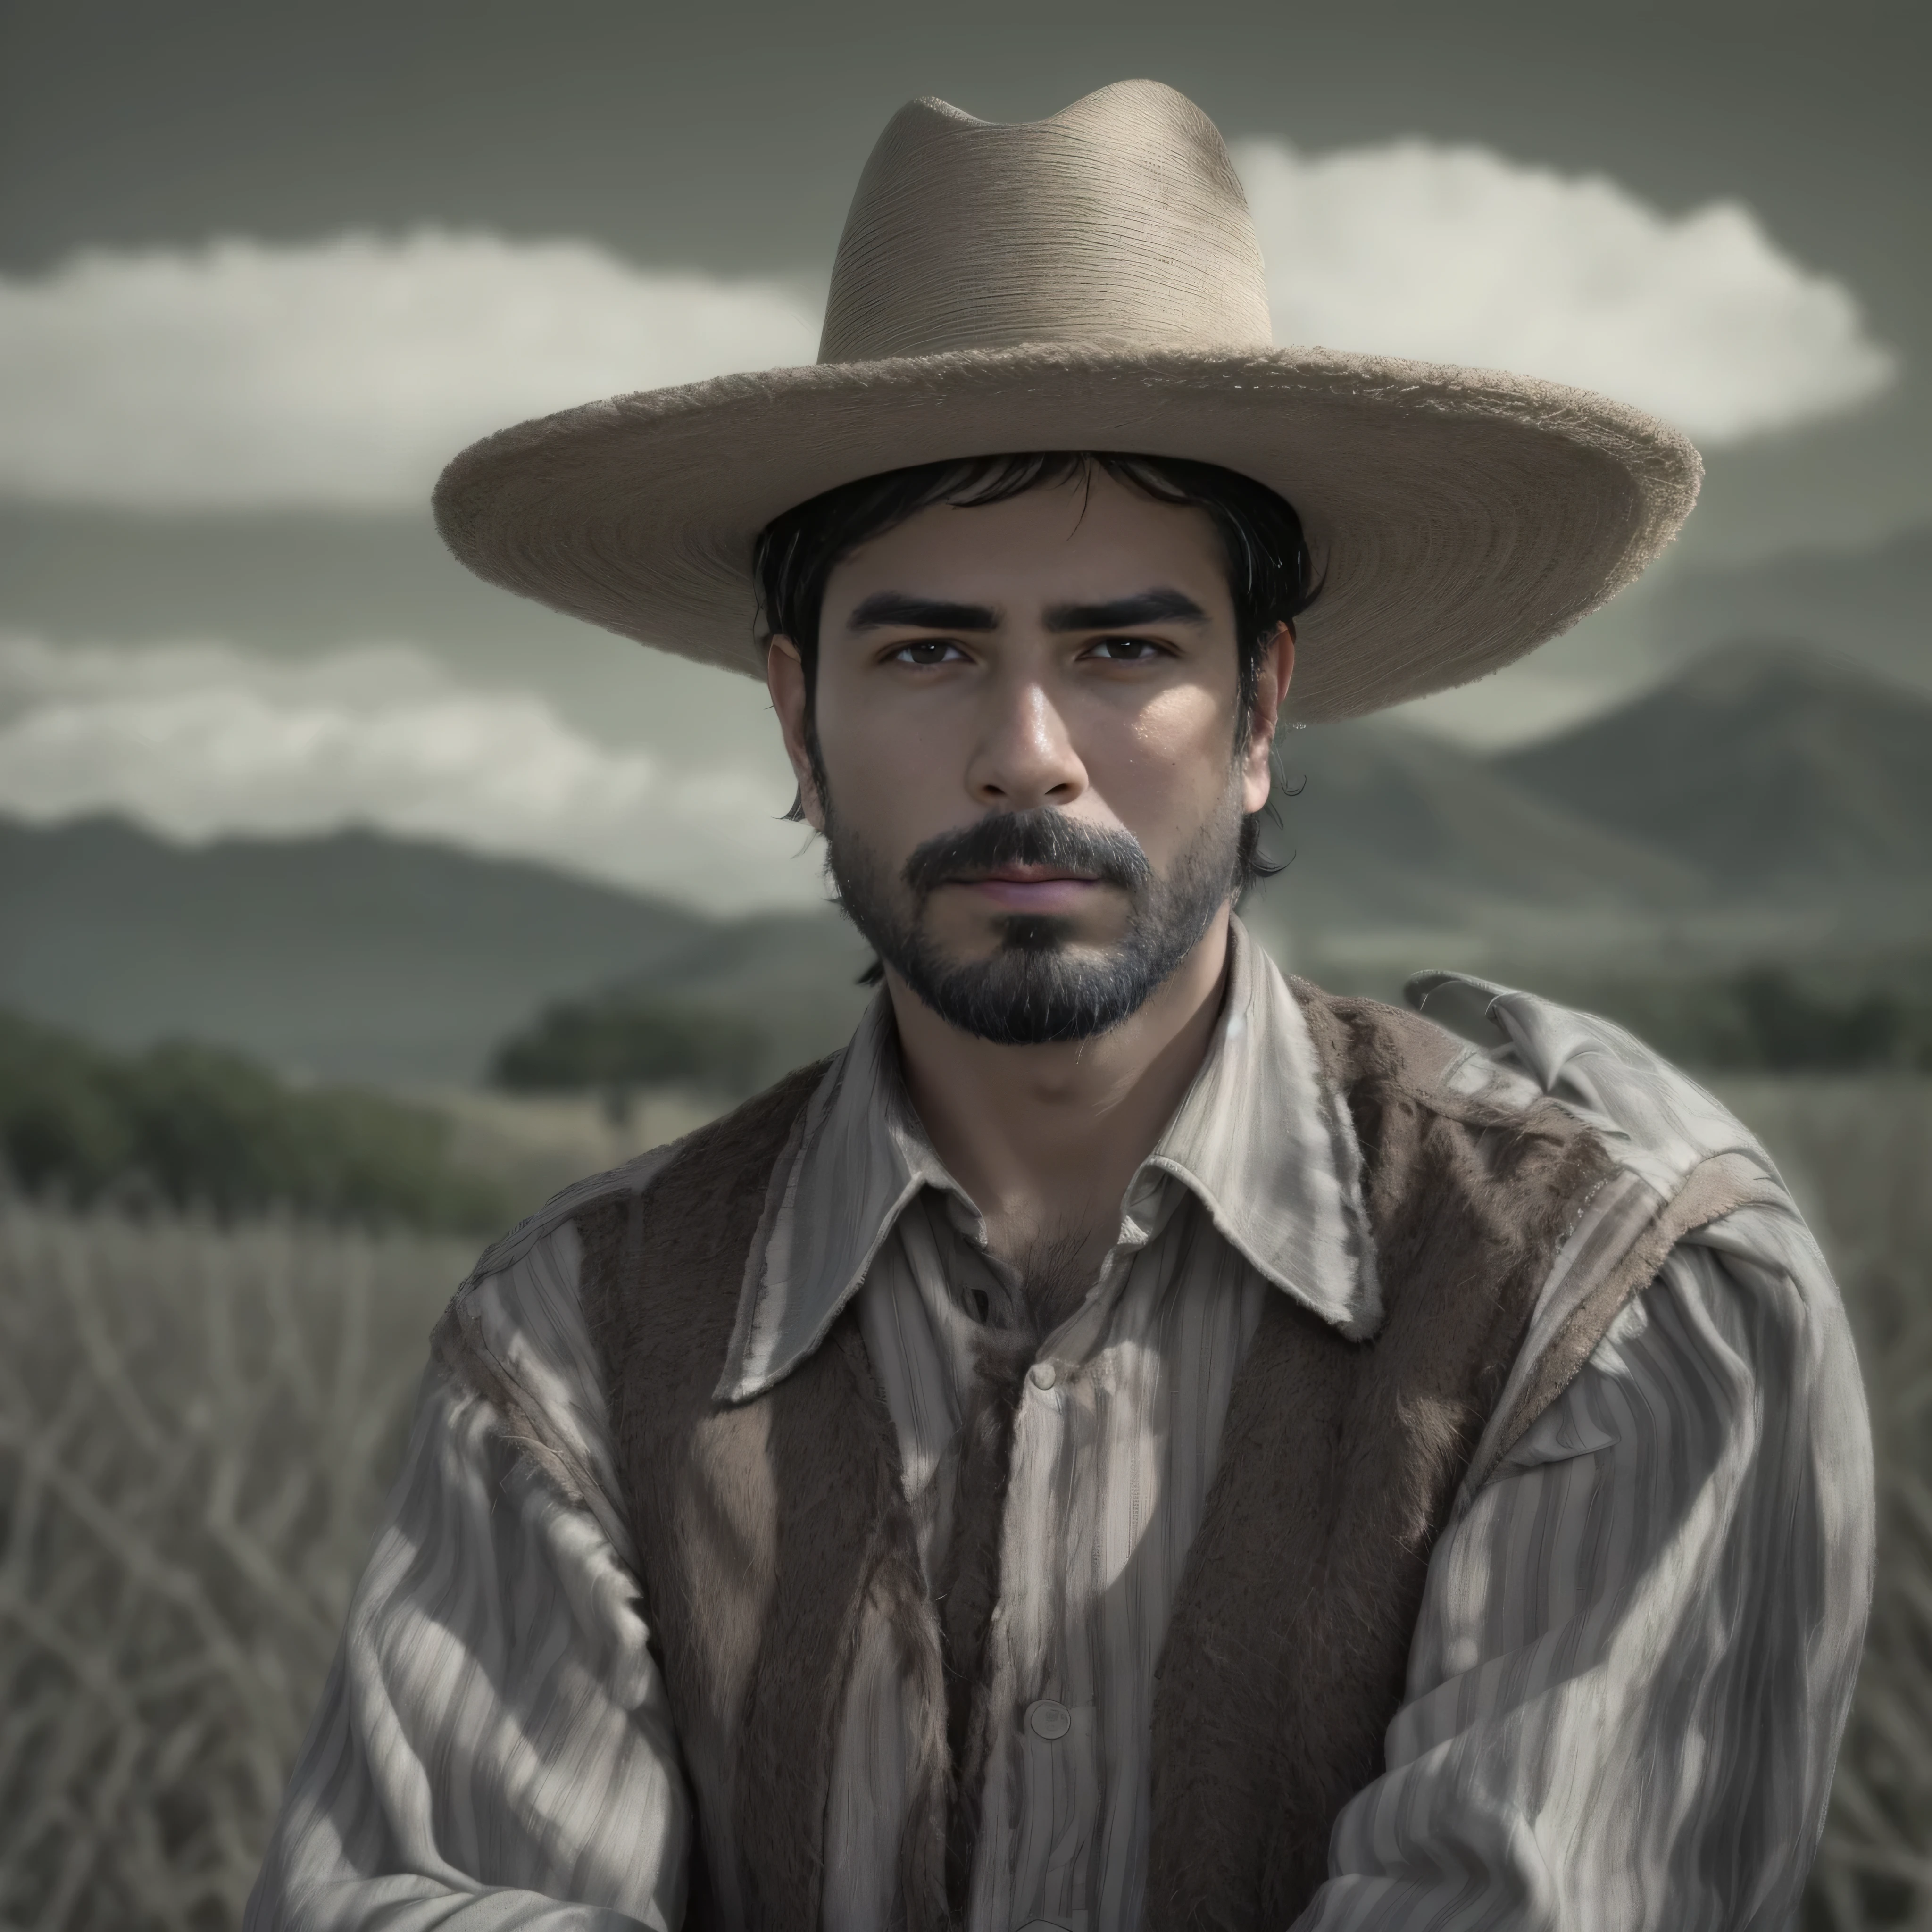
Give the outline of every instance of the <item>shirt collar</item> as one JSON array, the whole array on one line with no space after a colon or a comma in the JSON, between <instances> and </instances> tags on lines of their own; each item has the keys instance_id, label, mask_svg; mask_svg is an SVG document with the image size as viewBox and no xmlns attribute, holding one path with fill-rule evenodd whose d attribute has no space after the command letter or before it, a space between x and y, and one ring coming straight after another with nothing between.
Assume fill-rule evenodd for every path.
<instances>
[{"instance_id":1,"label":"shirt collar","mask_svg":"<svg viewBox=\"0 0 1932 1932\"><path fill-rule=\"evenodd\" d=\"M1222 1237L1268 1281L1353 1340L1372 1335L1382 1318L1373 1247L1361 1197L1361 1154L1345 1099L1324 1081L1306 1019L1280 970L1237 920L1232 922L1228 982L1222 1015L1201 1070L1129 1190L1123 1212L1141 1219L1168 1176L1197 1196ZM928 1185L967 1198L934 1153L904 1088L889 1000L881 992L846 1048L827 1070L777 1165L763 1223L752 1247L736 1328L717 1398L744 1401L767 1390L814 1350L857 1288L908 1202Z\"/></svg>"}]
</instances>

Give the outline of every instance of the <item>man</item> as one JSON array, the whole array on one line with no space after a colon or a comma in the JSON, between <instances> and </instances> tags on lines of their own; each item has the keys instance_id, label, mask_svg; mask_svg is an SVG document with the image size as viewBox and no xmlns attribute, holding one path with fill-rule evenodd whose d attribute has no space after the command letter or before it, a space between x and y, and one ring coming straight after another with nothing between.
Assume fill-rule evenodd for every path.
<instances>
[{"instance_id":1,"label":"man","mask_svg":"<svg viewBox=\"0 0 1932 1932\"><path fill-rule=\"evenodd\" d=\"M1706 1096L1616 1030L1525 996L1426 975L1413 996L1460 1027L1286 983L1236 921L1280 715L1345 716L1465 680L1532 648L1634 575L1688 511L1696 459L1672 432L1603 400L1518 379L1270 348L1258 253L1219 135L1171 91L1132 82L1021 128L915 103L889 128L862 178L837 261L820 364L604 404L506 433L452 465L438 508L457 554L490 578L657 644L764 674L841 903L878 953L884 986L852 1044L698 1134L567 1193L488 1253L442 1323L410 1454L250 1910L258 1927L1154 1928L1768 1927L1788 1922L1818 1836L1870 1589L1870 1455L1854 1362L1829 1276L1762 1150Z\"/></svg>"}]
</instances>

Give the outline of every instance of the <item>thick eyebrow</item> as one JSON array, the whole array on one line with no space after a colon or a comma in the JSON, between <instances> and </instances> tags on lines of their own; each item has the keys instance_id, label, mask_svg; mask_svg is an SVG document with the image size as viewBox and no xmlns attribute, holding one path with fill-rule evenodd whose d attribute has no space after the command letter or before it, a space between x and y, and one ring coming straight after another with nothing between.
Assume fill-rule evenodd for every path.
<instances>
[{"instance_id":1,"label":"thick eyebrow","mask_svg":"<svg viewBox=\"0 0 1932 1932\"><path fill-rule=\"evenodd\" d=\"M1203 625L1208 621L1207 614L1190 596L1173 588L1158 588L1102 604L1051 606L1044 615L1046 628L1055 632L1100 631L1128 628L1151 623L1180 621Z\"/></svg>"},{"instance_id":2,"label":"thick eyebrow","mask_svg":"<svg viewBox=\"0 0 1932 1932\"><path fill-rule=\"evenodd\" d=\"M985 632L998 628L1000 614L987 607L948 602L896 592L881 592L867 597L857 605L848 620L847 628L854 632L884 628L910 628L941 631Z\"/></svg>"}]
</instances>

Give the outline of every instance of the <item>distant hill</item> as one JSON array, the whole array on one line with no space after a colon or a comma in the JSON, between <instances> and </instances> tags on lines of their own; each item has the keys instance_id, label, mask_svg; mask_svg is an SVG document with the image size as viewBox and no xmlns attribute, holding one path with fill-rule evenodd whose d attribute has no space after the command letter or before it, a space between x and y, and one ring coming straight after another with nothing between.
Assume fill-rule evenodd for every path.
<instances>
[{"instance_id":1,"label":"distant hill","mask_svg":"<svg viewBox=\"0 0 1932 1932\"><path fill-rule=\"evenodd\" d=\"M1662 578L1654 588L1649 622L1676 652L1699 653L1743 638L1798 638L1875 674L1932 692L1932 526L1918 526L1857 550L1794 551L1736 566L1694 568Z\"/></svg>"},{"instance_id":2,"label":"distant hill","mask_svg":"<svg viewBox=\"0 0 1932 1932\"><path fill-rule=\"evenodd\" d=\"M848 1035L866 997L855 984L870 955L847 923L830 910L722 920L543 868L364 832L296 839L226 839L196 848L171 844L115 818L92 818L45 828L0 820L0 1004L124 1048L182 1036L240 1048L286 1071L406 1084L472 1081L497 1044L550 1002L611 987L639 988L750 1017L770 1040L773 1072L830 1050ZM1671 860L1535 802L1471 755L1409 731L1370 724L1296 735L1282 760L1300 786L1269 843L1292 864L1252 913L1265 937L1308 932L1408 964L1469 956L1468 934L1510 935L1520 952L1562 949L1580 930L1624 932L1650 908L1694 898L1698 883Z\"/></svg>"},{"instance_id":3,"label":"distant hill","mask_svg":"<svg viewBox=\"0 0 1932 1932\"><path fill-rule=\"evenodd\" d=\"M96 817L46 828L0 820L0 1003L123 1047L178 1036L235 1046L289 1070L331 1077L435 1082L475 1078L494 1043L547 1000L661 969L680 986L701 983L732 927L685 908L570 877L544 867L361 831L296 839L226 839L194 848L160 840L121 820ZM860 964L866 957L830 914L794 918L800 929L770 949L776 973L788 950L815 958L823 927L844 937Z\"/></svg>"},{"instance_id":4,"label":"distant hill","mask_svg":"<svg viewBox=\"0 0 1932 1932\"><path fill-rule=\"evenodd\" d=\"M1925 945L1932 921L1932 701L1806 652L1754 646L1719 652L1663 689L1546 742L1488 758L1378 721L1294 733L1280 746L1288 789L1265 843L1289 865L1246 908L1266 944L1330 983L1386 992L1421 964L1463 965L1536 981L1575 969L1610 974L1728 971L1760 958L1785 961ZM183 1036L241 1048L286 1070L402 1083L463 1082L479 1076L494 1046L554 1000L625 986L717 1006L754 1020L769 1039L773 1071L826 1052L847 1036L866 997L855 982L869 955L831 910L722 920L532 865L362 832L302 839L232 839L189 849L106 818L47 828L0 822L0 1004L123 1047Z\"/></svg>"},{"instance_id":5,"label":"distant hill","mask_svg":"<svg viewBox=\"0 0 1932 1932\"><path fill-rule=\"evenodd\" d=\"M1694 914L1706 890L1698 873L1667 853L1595 824L1529 793L1479 755L1406 727L1369 720L1284 735L1276 756L1285 782L1275 801L1281 825L1268 828L1263 844L1287 868L1250 899L1246 916L1279 952L1316 976L1387 992L1420 964L1479 966L1605 948L1626 951L1653 944L1660 921Z\"/></svg>"},{"instance_id":6,"label":"distant hill","mask_svg":"<svg viewBox=\"0 0 1932 1932\"><path fill-rule=\"evenodd\" d=\"M1700 889L1695 873L1665 853L1588 822L1530 793L1478 755L1409 728L1370 721L1295 733L1283 739L1276 759L1286 783L1276 806L1284 822L1268 842L1288 856L1316 910L1348 921L1466 920L1471 899L1571 908L1580 903L1650 906L1688 902Z\"/></svg>"},{"instance_id":7,"label":"distant hill","mask_svg":"<svg viewBox=\"0 0 1932 1932\"><path fill-rule=\"evenodd\" d=\"M870 950L842 916L830 909L819 913L772 913L707 923L706 929L658 963L619 980L689 1000L730 1008L754 1020L771 1041L776 1064L766 1070L772 1076L835 1049L848 1039L870 994L858 985L859 977L873 962Z\"/></svg>"},{"instance_id":8,"label":"distant hill","mask_svg":"<svg viewBox=\"0 0 1932 1932\"><path fill-rule=\"evenodd\" d=\"M1706 874L1714 892L1733 901L1828 900L1841 906L1880 898L1924 904L1932 890L1932 699L1802 646L1738 644L1712 654L1672 682L1553 738L1497 758L1496 769L1533 795L1612 834L1669 852Z\"/></svg>"}]
</instances>

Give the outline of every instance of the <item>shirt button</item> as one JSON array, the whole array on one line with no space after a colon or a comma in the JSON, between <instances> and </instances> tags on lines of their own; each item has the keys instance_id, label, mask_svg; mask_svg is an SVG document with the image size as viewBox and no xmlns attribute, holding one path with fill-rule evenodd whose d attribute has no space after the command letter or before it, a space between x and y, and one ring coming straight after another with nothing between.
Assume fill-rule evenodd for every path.
<instances>
[{"instance_id":1,"label":"shirt button","mask_svg":"<svg viewBox=\"0 0 1932 1932\"><path fill-rule=\"evenodd\" d=\"M1038 1736L1048 1741L1056 1741L1066 1736L1072 1726L1070 1710L1063 1704L1054 1700L1040 1700L1029 1706L1026 1713L1026 1721L1030 1729Z\"/></svg>"},{"instance_id":2,"label":"shirt button","mask_svg":"<svg viewBox=\"0 0 1932 1932\"><path fill-rule=\"evenodd\" d=\"M1028 1379L1034 1387L1042 1391L1050 1390L1055 1386L1058 1378L1057 1370L1052 1362L1040 1362L1034 1365L1028 1372Z\"/></svg>"}]
</instances>

